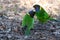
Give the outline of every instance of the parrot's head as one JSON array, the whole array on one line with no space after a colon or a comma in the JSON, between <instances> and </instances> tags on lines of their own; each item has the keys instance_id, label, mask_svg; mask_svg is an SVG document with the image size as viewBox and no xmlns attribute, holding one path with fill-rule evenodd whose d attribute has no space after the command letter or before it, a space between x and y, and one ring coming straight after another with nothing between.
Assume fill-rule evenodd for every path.
<instances>
[{"instance_id":1,"label":"parrot's head","mask_svg":"<svg viewBox=\"0 0 60 40\"><path fill-rule=\"evenodd\" d=\"M30 12L29 10L29 15L33 18L35 14L35 11L31 10Z\"/></svg>"},{"instance_id":2,"label":"parrot's head","mask_svg":"<svg viewBox=\"0 0 60 40\"><path fill-rule=\"evenodd\" d=\"M40 9L40 5L37 4L33 6L35 10L35 11L39 11Z\"/></svg>"}]
</instances>

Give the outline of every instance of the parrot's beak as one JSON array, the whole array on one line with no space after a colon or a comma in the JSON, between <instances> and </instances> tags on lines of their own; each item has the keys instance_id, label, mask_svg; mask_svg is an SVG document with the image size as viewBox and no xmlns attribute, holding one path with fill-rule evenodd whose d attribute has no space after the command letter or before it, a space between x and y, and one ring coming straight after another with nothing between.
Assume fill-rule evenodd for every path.
<instances>
[{"instance_id":1,"label":"parrot's beak","mask_svg":"<svg viewBox=\"0 0 60 40\"><path fill-rule=\"evenodd\" d=\"M34 5L33 8L35 9L35 13L36 12L40 10L40 5L36 5L38 4Z\"/></svg>"},{"instance_id":2,"label":"parrot's beak","mask_svg":"<svg viewBox=\"0 0 60 40\"><path fill-rule=\"evenodd\" d=\"M35 8L30 8L32 9L28 11L32 11L35 12Z\"/></svg>"},{"instance_id":3,"label":"parrot's beak","mask_svg":"<svg viewBox=\"0 0 60 40\"><path fill-rule=\"evenodd\" d=\"M33 8L32 9L35 13L35 8Z\"/></svg>"}]
</instances>

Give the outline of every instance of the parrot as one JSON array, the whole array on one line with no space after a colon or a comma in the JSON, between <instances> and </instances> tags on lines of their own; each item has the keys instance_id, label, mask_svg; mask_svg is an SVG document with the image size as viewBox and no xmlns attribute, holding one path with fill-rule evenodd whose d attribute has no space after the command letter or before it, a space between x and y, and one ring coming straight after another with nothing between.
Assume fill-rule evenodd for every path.
<instances>
[{"instance_id":1,"label":"parrot","mask_svg":"<svg viewBox=\"0 0 60 40\"><path fill-rule=\"evenodd\" d=\"M40 22L44 24L45 23L49 20L55 20L51 17L50 16L44 9L44 8L37 4L36 4L32 7L35 9L35 13L37 17L37 18Z\"/></svg>"},{"instance_id":2,"label":"parrot","mask_svg":"<svg viewBox=\"0 0 60 40\"><path fill-rule=\"evenodd\" d=\"M35 14L37 18L42 25L42 27L45 27L45 25L43 25L50 21L60 22L60 20L55 19L48 14L43 7L37 4L35 4L36 5L33 5L34 10L35 8ZM52 30L51 28L51 32L54 32L53 28Z\"/></svg>"},{"instance_id":3,"label":"parrot","mask_svg":"<svg viewBox=\"0 0 60 40\"><path fill-rule=\"evenodd\" d=\"M25 16L23 17L22 24L23 27L22 28L24 32L24 35L29 35L30 34L30 30L33 28L34 21L34 17L35 13L32 9L31 11L27 12Z\"/></svg>"}]
</instances>

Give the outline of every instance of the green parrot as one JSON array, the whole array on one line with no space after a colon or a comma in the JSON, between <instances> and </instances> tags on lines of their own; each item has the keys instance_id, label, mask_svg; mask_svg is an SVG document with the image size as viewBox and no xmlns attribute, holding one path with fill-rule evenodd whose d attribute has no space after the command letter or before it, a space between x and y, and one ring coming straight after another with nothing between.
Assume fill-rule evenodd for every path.
<instances>
[{"instance_id":1,"label":"green parrot","mask_svg":"<svg viewBox=\"0 0 60 40\"><path fill-rule=\"evenodd\" d=\"M34 22L34 18L35 12L32 10L28 12L24 17L22 21L22 24L23 28L22 28L24 32L25 35L29 35L30 33L30 31L33 27Z\"/></svg>"},{"instance_id":2,"label":"green parrot","mask_svg":"<svg viewBox=\"0 0 60 40\"><path fill-rule=\"evenodd\" d=\"M35 10L37 18L41 23L45 23L49 20L52 20L54 18L50 17L50 16L44 9L44 8L39 5L35 4L37 5L34 5L33 7Z\"/></svg>"}]
</instances>

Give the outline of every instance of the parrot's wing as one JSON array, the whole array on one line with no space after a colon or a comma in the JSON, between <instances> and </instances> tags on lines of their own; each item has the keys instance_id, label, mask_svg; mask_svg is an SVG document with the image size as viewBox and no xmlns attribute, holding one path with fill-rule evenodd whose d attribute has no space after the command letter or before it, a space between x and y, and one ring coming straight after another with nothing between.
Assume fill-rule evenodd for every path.
<instances>
[{"instance_id":1,"label":"parrot's wing","mask_svg":"<svg viewBox=\"0 0 60 40\"><path fill-rule=\"evenodd\" d=\"M27 14L26 14L23 19L22 22L22 23L23 28L26 24L27 16L28 18Z\"/></svg>"},{"instance_id":2,"label":"parrot's wing","mask_svg":"<svg viewBox=\"0 0 60 40\"><path fill-rule=\"evenodd\" d=\"M40 12L39 10L36 14L38 15L36 15L38 20L43 23L45 23L48 19L49 15L41 6Z\"/></svg>"},{"instance_id":3,"label":"parrot's wing","mask_svg":"<svg viewBox=\"0 0 60 40\"><path fill-rule=\"evenodd\" d=\"M49 16L48 11L47 13L45 9L41 7L41 13L44 19L49 20L50 18L50 14Z\"/></svg>"},{"instance_id":4,"label":"parrot's wing","mask_svg":"<svg viewBox=\"0 0 60 40\"><path fill-rule=\"evenodd\" d=\"M34 18L32 18L27 14L26 14L23 19L22 22L22 26L28 25L26 26L32 26L33 23L34 25Z\"/></svg>"},{"instance_id":5,"label":"parrot's wing","mask_svg":"<svg viewBox=\"0 0 60 40\"><path fill-rule=\"evenodd\" d=\"M44 16L47 20L51 20L52 22L52 20L58 22L60 22L60 20L55 19L52 17L45 11L44 15L46 16Z\"/></svg>"},{"instance_id":6,"label":"parrot's wing","mask_svg":"<svg viewBox=\"0 0 60 40\"><path fill-rule=\"evenodd\" d=\"M25 35L29 35L30 33L30 31L34 26L33 27L34 23L34 18L30 18L30 20L28 22L28 26L25 32Z\"/></svg>"}]
</instances>

